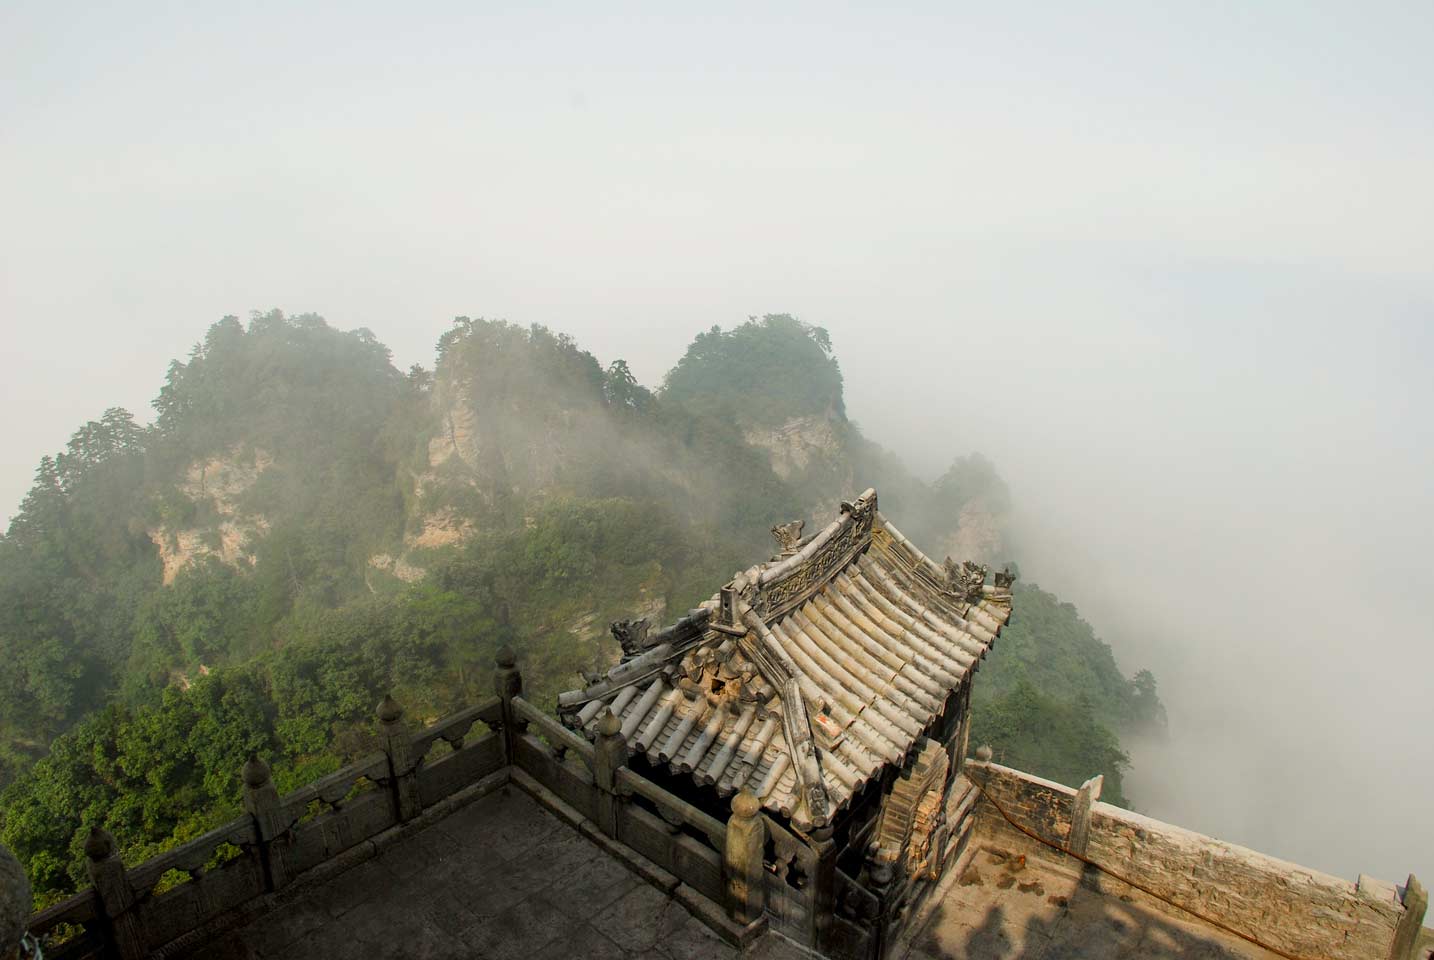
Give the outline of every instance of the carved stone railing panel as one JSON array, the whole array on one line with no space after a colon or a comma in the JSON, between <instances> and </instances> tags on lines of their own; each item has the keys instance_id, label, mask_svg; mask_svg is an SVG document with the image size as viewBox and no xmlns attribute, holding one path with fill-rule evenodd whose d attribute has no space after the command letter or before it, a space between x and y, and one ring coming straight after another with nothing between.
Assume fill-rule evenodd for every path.
<instances>
[{"instance_id":1,"label":"carved stone railing panel","mask_svg":"<svg viewBox=\"0 0 1434 960\"><path fill-rule=\"evenodd\" d=\"M503 739L500 733L488 731L476 737L469 733L461 748L436 759L426 758L417 772L420 799L425 808L504 767Z\"/></svg>"},{"instance_id":2,"label":"carved stone railing panel","mask_svg":"<svg viewBox=\"0 0 1434 960\"><path fill-rule=\"evenodd\" d=\"M291 839L282 852L290 875L296 875L334 857L398 824L390 798L382 792L375 791L356 797L340 809L330 810L294 828Z\"/></svg>"},{"instance_id":3,"label":"carved stone railing panel","mask_svg":"<svg viewBox=\"0 0 1434 960\"><path fill-rule=\"evenodd\" d=\"M619 840L716 903L723 902L722 858L719 852L689 835L663 817L635 804L624 804L619 811Z\"/></svg>"},{"instance_id":4,"label":"carved stone railing panel","mask_svg":"<svg viewBox=\"0 0 1434 960\"><path fill-rule=\"evenodd\" d=\"M475 739L487 731L482 728L501 725L501 698L492 697L476 705L440 719L432 725L412 736L411 741L413 745L411 755L416 762L421 762L429 753L435 743L441 740L454 750L461 750L468 741Z\"/></svg>"},{"instance_id":5,"label":"carved stone railing panel","mask_svg":"<svg viewBox=\"0 0 1434 960\"><path fill-rule=\"evenodd\" d=\"M726 831L725 824L629 769L622 768L617 771L617 791L622 797L638 796L651 803L656 814L669 823L681 827L690 827L694 833L705 839L708 846L720 853L724 847Z\"/></svg>"},{"instance_id":6,"label":"carved stone railing panel","mask_svg":"<svg viewBox=\"0 0 1434 960\"><path fill-rule=\"evenodd\" d=\"M560 752L533 732L527 732L515 741L514 765L528 774L542 786L551 792L585 819L594 820L598 817L597 803L598 794L591 771L572 750Z\"/></svg>"},{"instance_id":7,"label":"carved stone railing panel","mask_svg":"<svg viewBox=\"0 0 1434 960\"><path fill-rule=\"evenodd\" d=\"M33 915L30 920L28 930L42 946L46 960L87 960L105 955L105 943L94 889L88 889L68 899L55 904Z\"/></svg>"},{"instance_id":8,"label":"carved stone railing panel","mask_svg":"<svg viewBox=\"0 0 1434 960\"><path fill-rule=\"evenodd\" d=\"M810 847L776 820L764 814L767 825L770 852L766 862L772 874L793 889L802 890L807 888L807 881L815 872L817 856Z\"/></svg>"},{"instance_id":9,"label":"carved stone railing panel","mask_svg":"<svg viewBox=\"0 0 1434 960\"><path fill-rule=\"evenodd\" d=\"M146 941L152 945L162 945L180 937L211 919L262 895L265 891L264 879L257 857L244 856L226 862L193 877L190 882L170 889L141 904L139 910Z\"/></svg>"},{"instance_id":10,"label":"carved stone railing panel","mask_svg":"<svg viewBox=\"0 0 1434 960\"><path fill-rule=\"evenodd\" d=\"M564 726L555 719L519 696L513 699L513 708L517 716L530 725L537 728L538 733L556 750L568 752L578 757L591 770L594 760L594 747L586 738Z\"/></svg>"},{"instance_id":11,"label":"carved stone railing panel","mask_svg":"<svg viewBox=\"0 0 1434 960\"><path fill-rule=\"evenodd\" d=\"M382 751L378 751L321 778L284 796L281 802L288 825L292 827L307 819L313 820L326 811L339 810L354 799L354 789L362 779L376 785L385 785L389 779L388 757Z\"/></svg>"},{"instance_id":12,"label":"carved stone railing panel","mask_svg":"<svg viewBox=\"0 0 1434 960\"><path fill-rule=\"evenodd\" d=\"M767 874L766 907L774 928L804 943L811 943L814 935L814 900L815 888L811 882L818 869L817 856L813 850L774 819L763 815L766 822L768 840L765 866Z\"/></svg>"},{"instance_id":13,"label":"carved stone railing panel","mask_svg":"<svg viewBox=\"0 0 1434 960\"><path fill-rule=\"evenodd\" d=\"M687 836L680 836L674 840L672 847L672 873L716 904L722 904L725 893L722 858L720 853Z\"/></svg>"},{"instance_id":14,"label":"carved stone railing panel","mask_svg":"<svg viewBox=\"0 0 1434 960\"><path fill-rule=\"evenodd\" d=\"M251 817L244 816L231 821L128 870L129 883L140 898L149 895L161 877L172 869L197 879L213 864L221 847L230 846L239 850L252 849L258 838Z\"/></svg>"}]
</instances>

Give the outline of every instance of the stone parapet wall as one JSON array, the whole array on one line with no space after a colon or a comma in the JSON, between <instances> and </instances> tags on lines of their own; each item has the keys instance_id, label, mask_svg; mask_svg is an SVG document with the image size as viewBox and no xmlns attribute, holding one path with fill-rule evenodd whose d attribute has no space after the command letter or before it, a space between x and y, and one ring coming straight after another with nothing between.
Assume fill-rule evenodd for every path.
<instances>
[{"instance_id":1,"label":"stone parapet wall","mask_svg":"<svg viewBox=\"0 0 1434 960\"><path fill-rule=\"evenodd\" d=\"M1063 785L992 763L968 760L964 769L966 776L978 782L985 790L976 808L978 828L986 833L1012 829L987 799L993 800L1016 821L1046 840L1065 846L1071 831L1071 818L1076 791Z\"/></svg>"},{"instance_id":2,"label":"stone parapet wall","mask_svg":"<svg viewBox=\"0 0 1434 960\"><path fill-rule=\"evenodd\" d=\"M1392 884L1362 878L1357 884L1104 803L1092 804L1085 856L1101 867L1291 955L1312 960L1383 960L1389 958L1398 927L1422 922L1422 916L1406 918L1401 892ZM1038 844L1010 825L991 804L992 799L1015 821L1044 839L1065 848L1072 831L1077 790L996 764L969 761L965 773L985 786L986 795L978 805L978 832L1021 850L1067 860L1108 893L1133 895L1184 919L1189 915L1104 873Z\"/></svg>"}]
</instances>

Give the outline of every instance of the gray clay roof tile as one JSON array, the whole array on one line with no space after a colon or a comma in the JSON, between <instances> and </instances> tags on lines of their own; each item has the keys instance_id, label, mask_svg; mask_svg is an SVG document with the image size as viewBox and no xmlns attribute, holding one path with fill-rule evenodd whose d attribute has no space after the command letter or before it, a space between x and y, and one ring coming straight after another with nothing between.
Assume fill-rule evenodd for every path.
<instances>
[{"instance_id":1,"label":"gray clay roof tile","mask_svg":"<svg viewBox=\"0 0 1434 960\"><path fill-rule=\"evenodd\" d=\"M565 722L591 736L605 707L614 713L634 751L727 797L741 788L754 791L764 807L804 829L826 821L888 764L898 765L941 710L948 696L970 676L1011 614L1009 577L988 586L983 567L931 562L876 510L876 492L870 489L794 553L746 570L684 623L660 632L654 645L631 656L589 687L564 694L558 703ZM828 801L826 810L810 811L799 773L815 771ZM794 762L791 733L809 727L817 764ZM800 705L784 702L790 690L800 691ZM725 611L722 596L730 591L735 606Z\"/></svg>"}]
</instances>

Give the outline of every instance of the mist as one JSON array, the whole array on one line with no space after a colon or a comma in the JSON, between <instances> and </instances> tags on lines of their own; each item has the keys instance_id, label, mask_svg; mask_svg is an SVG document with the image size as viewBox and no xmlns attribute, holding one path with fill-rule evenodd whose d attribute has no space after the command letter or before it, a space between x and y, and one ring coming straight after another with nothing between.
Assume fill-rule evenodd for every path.
<instances>
[{"instance_id":1,"label":"mist","mask_svg":"<svg viewBox=\"0 0 1434 960\"><path fill-rule=\"evenodd\" d=\"M410 15L346 5L285 14L228 7L144 14L17 3L0 10L0 307L5 363L0 505L13 513L41 457L110 405L145 415L170 358L181 357L218 316L273 306L375 331L401 366L433 363L433 342L456 314L547 324L655 387L697 331L774 311L829 328L846 380L848 414L926 477L970 449L991 457L1013 490L1012 542L1024 576L1074 602L1131 672L1154 669L1171 718L1169 743L1137 743L1127 789L1142 812L1348 877L1434 875L1431 744L1434 649L1424 602L1434 594L1431 406L1434 353L1434 62L1426 55L1434 14L1427 5L1267 4L1254 8L1161 11L1148 6L913 9L876 14L814 6L784 18L756 6L718 19L613 7L601 20L579 7L485 15L455 4Z\"/></svg>"},{"instance_id":2,"label":"mist","mask_svg":"<svg viewBox=\"0 0 1434 960\"><path fill-rule=\"evenodd\" d=\"M1114 648L1124 671L1154 669L1171 719L1168 742L1125 741L1134 758L1126 789L1140 811L1341 875L1428 873L1434 833L1427 802L1434 780L1428 761L1434 714L1428 696L1434 665L1422 604L1434 591L1427 546L1434 531L1434 504L1427 482L1434 464L1434 435L1427 417L1434 395L1426 370L1433 343L1429 307L1353 279L1282 267L1210 264L1193 271L1148 269L1120 281L1134 296L1062 285L1038 295L1075 323L1031 323L1039 308L1014 292L964 348L1002 362L961 364L942 402L898 403L874 381L879 367L899 359L920 383L940 374L940 360L920 351L862 357L865 377L848 362L849 405L868 431L939 470L939 447L924 438L958 436L994 458L1013 489L1013 549L1024 575L1073 602ZM1131 322L1114 325L1095 316L1114 302Z\"/></svg>"}]
</instances>

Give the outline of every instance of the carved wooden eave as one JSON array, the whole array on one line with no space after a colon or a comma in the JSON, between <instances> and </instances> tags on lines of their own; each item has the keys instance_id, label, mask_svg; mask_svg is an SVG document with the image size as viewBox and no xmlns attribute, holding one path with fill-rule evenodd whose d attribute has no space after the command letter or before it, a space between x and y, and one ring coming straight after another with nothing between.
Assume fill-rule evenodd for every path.
<instances>
[{"instance_id":1,"label":"carved wooden eave","mask_svg":"<svg viewBox=\"0 0 1434 960\"><path fill-rule=\"evenodd\" d=\"M784 525L777 535L783 555L739 573L696 611L654 636L624 620L613 629L629 656L596 682L559 696L559 712L567 724L590 735L604 706L613 710L633 750L726 796L742 788L753 790L765 808L804 830L828 824L858 790L890 766L900 766L954 691L973 671L1011 615L1011 576L1002 573L989 585L983 566L932 562L879 513L874 489L843 505L838 517L815 535L799 542L800 525Z\"/></svg>"}]
</instances>

